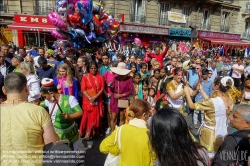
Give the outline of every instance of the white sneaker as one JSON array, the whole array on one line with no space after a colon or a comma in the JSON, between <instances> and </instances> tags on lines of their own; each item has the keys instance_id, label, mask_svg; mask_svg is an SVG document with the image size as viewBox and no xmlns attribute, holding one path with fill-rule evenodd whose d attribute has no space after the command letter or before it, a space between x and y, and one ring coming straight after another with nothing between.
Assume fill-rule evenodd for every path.
<instances>
[{"instance_id":1,"label":"white sneaker","mask_svg":"<svg viewBox=\"0 0 250 166\"><path fill-rule=\"evenodd\" d=\"M107 136L110 132L111 130L111 128L107 128L106 132L105 132Z\"/></svg>"}]
</instances>

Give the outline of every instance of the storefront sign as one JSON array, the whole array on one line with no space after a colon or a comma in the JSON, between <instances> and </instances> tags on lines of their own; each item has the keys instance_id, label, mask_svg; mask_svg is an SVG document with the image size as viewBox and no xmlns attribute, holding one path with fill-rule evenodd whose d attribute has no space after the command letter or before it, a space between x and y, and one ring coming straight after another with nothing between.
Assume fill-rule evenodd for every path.
<instances>
[{"instance_id":1,"label":"storefront sign","mask_svg":"<svg viewBox=\"0 0 250 166\"><path fill-rule=\"evenodd\" d=\"M46 16L29 15L21 15L15 14L14 17L15 23L23 23L36 24L51 25L53 24L49 22Z\"/></svg>"},{"instance_id":2,"label":"storefront sign","mask_svg":"<svg viewBox=\"0 0 250 166\"><path fill-rule=\"evenodd\" d=\"M173 22L182 23L186 23L186 16L184 14L175 12L168 11L168 20Z\"/></svg>"},{"instance_id":3,"label":"storefront sign","mask_svg":"<svg viewBox=\"0 0 250 166\"><path fill-rule=\"evenodd\" d=\"M191 30L190 29L186 29L174 28L169 28L169 36L177 36L190 37L191 33Z\"/></svg>"},{"instance_id":4,"label":"storefront sign","mask_svg":"<svg viewBox=\"0 0 250 166\"><path fill-rule=\"evenodd\" d=\"M168 35L168 28L161 28L155 27L151 27L132 25L127 25L124 24L120 25L120 30L121 32L136 33L148 34L157 35Z\"/></svg>"},{"instance_id":5,"label":"storefront sign","mask_svg":"<svg viewBox=\"0 0 250 166\"><path fill-rule=\"evenodd\" d=\"M212 32L203 31L199 31L198 36L201 38L211 38L224 39L239 40L240 40L241 36L240 34L230 34L226 33Z\"/></svg>"}]
</instances>

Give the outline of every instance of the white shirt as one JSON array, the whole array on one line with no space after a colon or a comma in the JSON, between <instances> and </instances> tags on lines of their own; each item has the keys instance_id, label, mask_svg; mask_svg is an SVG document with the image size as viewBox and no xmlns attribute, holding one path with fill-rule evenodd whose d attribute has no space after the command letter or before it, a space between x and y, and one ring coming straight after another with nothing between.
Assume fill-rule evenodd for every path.
<instances>
[{"instance_id":1,"label":"white shirt","mask_svg":"<svg viewBox=\"0 0 250 166\"><path fill-rule=\"evenodd\" d=\"M0 69L2 75L5 77L6 77L6 69L7 71L6 63L4 61L4 65L0 66L1 71Z\"/></svg>"},{"instance_id":2,"label":"white shirt","mask_svg":"<svg viewBox=\"0 0 250 166\"><path fill-rule=\"evenodd\" d=\"M27 78L27 83L29 91L28 101L30 102L40 98L40 82L38 78L33 74L31 74L25 78Z\"/></svg>"},{"instance_id":3,"label":"white shirt","mask_svg":"<svg viewBox=\"0 0 250 166\"><path fill-rule=\"evenodd\" d=\"M41 56L37 56L32 59L34 59L34 63L36 67L40 67L40 65L38 63L38 58Z\"/></svg>"},{"instance_id":4,"label":"white shirt","mask_svg":"<svg viewBox=\"0 0 250 166\"><path fill-rule=\"evenodd\" d=\"M241 78L241 74L242 76L241 72L239 72L235 70L233 70L232 74L232 78ZM239 69L242 70L243 69L244 71L244 66L242 65L235 64L231 67L235 68L239 70Z\"/></svg>"}]
</instances>

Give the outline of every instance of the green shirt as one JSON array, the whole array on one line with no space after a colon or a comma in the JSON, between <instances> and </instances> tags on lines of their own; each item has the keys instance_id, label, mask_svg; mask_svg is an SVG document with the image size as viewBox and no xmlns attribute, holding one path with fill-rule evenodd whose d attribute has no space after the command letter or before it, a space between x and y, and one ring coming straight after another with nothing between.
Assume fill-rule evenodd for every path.
<instances>
[{"instance_id":1,"label":"green shirt","mask_svg":"<svg viewBox=\"0 0 250 166\"><path fill-rule=\"evenodd\" d=\"M16 67L13 71L13 72L17 72L21 73L21 70L17 68Z\"/></svg>"}]
</instances>

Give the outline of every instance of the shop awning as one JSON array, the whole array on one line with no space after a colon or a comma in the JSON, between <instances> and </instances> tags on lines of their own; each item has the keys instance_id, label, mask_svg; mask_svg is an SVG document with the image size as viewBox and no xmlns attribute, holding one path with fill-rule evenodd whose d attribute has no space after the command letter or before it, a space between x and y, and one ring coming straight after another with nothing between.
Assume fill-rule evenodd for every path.
<instances>
[{"instance_id":1,"label":"shop awning","mask_svg":"<svg viewBox=\"0 0 250 166\"><path fill-rule=\"evenodd\" d=\"M20 30L35 31L47 32L51 30L56 29L56 27L52 25L34 24L36 25L32 24L22 23L14 23L9 25L8 24L8 29L13 30Z\"/></svg>"},{"instance_id":2,"label":"shop awning","mask_svg":"<svg viewBox=\"0 0 250 166\"><path fill-rule=\"evenodd\" d=\"M211 42L211 44L218 44L233 45L239 45L246 46L250 47L250 43L248 42L247 42L240 40L230 40L224 39L208 38L200 38L200 39Z\"/></svg>"}]
</instances>

